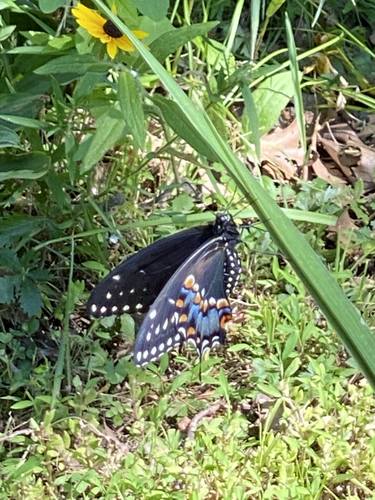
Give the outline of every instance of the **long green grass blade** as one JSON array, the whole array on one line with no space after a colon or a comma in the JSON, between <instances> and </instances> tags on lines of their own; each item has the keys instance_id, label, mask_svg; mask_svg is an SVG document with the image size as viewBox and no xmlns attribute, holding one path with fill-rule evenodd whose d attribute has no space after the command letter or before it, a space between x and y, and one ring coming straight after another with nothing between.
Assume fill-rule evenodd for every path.
<instances>
[{"instance_id":1,"label":"long green grass blade","mask_svg":"<svg viewBox=\"0 0 375 500\"><path fill-rule=\"evenodd\" d=\"M287 12L285 14L285 21L290 65L294 89L294 103L297 123L298 125L300 140L304 152L305 158L307 153L307 144L303 102L300 82L296 48L294 40L292 28Z\"/></svg>"},{"instance_id":2,"label":"long green grass blade","mask_svg":"<svg viewBox=\"0 0 375 500\"><path fill-rule=\"evenodd\" d=\"M306 286L321 308L326 317L343 341L374 388L375 386L375 336L370 331L361 317L358 311L348 299L332 276L324 266L321 260L310 247L303 236L283 213L274 201L244 165L239 161L223 138L219 134L203 109L198 108L187 96L163 67L148 50L117 17L113 15L109 8L100 0L92 0L100 9L131 41L154 73L157 74L163 84L183 112L198 136L205 140L215 151L228 172L267 228L278 246L288 259L295 271Z\"/></svg>"}]
</instances>

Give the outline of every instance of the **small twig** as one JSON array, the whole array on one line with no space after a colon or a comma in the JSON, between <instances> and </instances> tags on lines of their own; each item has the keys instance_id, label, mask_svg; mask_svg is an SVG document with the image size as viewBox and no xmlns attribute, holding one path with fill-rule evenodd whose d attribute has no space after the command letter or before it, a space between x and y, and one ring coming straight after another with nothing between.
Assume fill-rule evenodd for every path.
<instances>
[{"instance_id":1,"label":"small twig","mask_svg":"<svg viewBox=\"0 0 375 500\"><path fill-rule=\"evenodd\" d=\"M193 440L198 426L203 418L210 417L214 416L220 409L225 407L225 403L223 400L219 400L219 401L213 404L212 405L196 414L192 419L188 428L187 435L187 440Z\"/></svg>"},{"instance_id":2,"label":"small twig","mask_svg":"<svg viewBox=\"0 0 375 500\"><path fill-rule=\"evenodd\" d=\"M7 441L19 435L29 435L33 433L32 429L22 429L18 430L3 436L0 436L0 442Z\"/></svg>"}]
</instances>

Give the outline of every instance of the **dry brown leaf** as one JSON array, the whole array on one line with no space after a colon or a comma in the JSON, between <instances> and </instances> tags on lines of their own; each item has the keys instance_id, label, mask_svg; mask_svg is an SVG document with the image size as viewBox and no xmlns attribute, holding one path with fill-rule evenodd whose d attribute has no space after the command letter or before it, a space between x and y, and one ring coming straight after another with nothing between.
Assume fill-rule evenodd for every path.
<instances>
[{"instance_id":1,"label":"dry brown leaf","mask_svg":"<svg viewBox=\"0 0 375 500\"><path fill-rule=\"evenodd\" d=\"M299 135L297 123L295 119L290 125L285 128L277 127L270 133L261 138L261 156L262 166L272 177L277 178L290 179L297 176L297 169L303 166L304 160L304 155L303 150L299 144Z\"/></svg>"},{"instance_id":2,"label":"dry brown leaf","mask_svg":"<svg viewBox=\"0 0 375 500\"><path fill-rule=\"evenodd\" d=\"M375 150L364 144L355 131L346 123L340 123L331 127L317 137L319 142L341 170L350 183L354 183L358 179L362 179L366 190L371 190L375 188Z\"/></svg>"},{"instance_id":3,"label":"dry brown leaf","mask_svg":"<svg viewBox=\"0 0 375 500\"><path fill-rule=\"evenodd\" d=\"M352 234L357 228L354 221L351 217L347 208L346 207L338 218L335 225L329 227L330 231L337 233L338 240L342 246L347 246L350 242L352 238Z\"/></svg>"}]
</instances>

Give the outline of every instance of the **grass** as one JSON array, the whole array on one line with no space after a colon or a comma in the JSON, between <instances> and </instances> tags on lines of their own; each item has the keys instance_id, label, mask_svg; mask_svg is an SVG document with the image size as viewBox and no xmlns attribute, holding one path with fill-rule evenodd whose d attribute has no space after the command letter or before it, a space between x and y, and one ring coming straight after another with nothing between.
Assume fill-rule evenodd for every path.
<instances>
[{"instance_id":1,"label":"grass","mask_svg":"<svg viewBox=\"0 0 375 500\"><path fill-rule=\"evenodd\" d=\"M271 129L293 95L297 96L299 122L302 127L308 94L315 98L314 113L325 113L341 92L348 99L343 113L373 115L372 67L373 53L369 35L374 12L366 2L339 9L335 0L316 5L292 2L267 5L266 17L256 1L249 12L246 2L176 2L172 7L175 30L171 34L167 21L158 18L162 9L150 3L140 15L118 2L118 14L131 28L140 27L150 33L148 54L166 59L167 83L178 98L175 83L195 102L202 103L220 135L220 151L214 145L218 135L201 124L198 135L183 108L171 105L159 80L165 74L147 70L137 53L120 55L114 63L106 58L104 48L76 26L64 2L46 0L34 5L6 5L1 14L0 167L0 498L17 498L278 499L372 499L375 489L375 440L373 391L356 363L307 291L288 260L279 253L268 230L259 220L225 161L225 140L242 160L241 170L252 169L269 198L277 201L330 270L346 296L358 308L373 334L375 326L373 199L360 181L338 189L311 175L309 180L261 177L261 137ZM226 345L197 366L195 355L185 350L144 369L136 369L129 356L140 319L127 316L91 321L83 309L91 288L123 257L183 227L210 222L215 211L227 209L244 221L250 218L256 223L242 235L241 256L244 270L239 288L232 300L235 313ZM350 86L330 74L320 74L314 56L326 56ZM328 23L331 12L338 14L340 23L333 27ZM347 233L344 213L356 224ZM290 20L287 40L284 22L286 11ZM326 292L315 274L316 288ZM292 64L287 57L288 43L293 55ZM293 261L293 240L287 249Z\"/></svg>"}]
</instances>

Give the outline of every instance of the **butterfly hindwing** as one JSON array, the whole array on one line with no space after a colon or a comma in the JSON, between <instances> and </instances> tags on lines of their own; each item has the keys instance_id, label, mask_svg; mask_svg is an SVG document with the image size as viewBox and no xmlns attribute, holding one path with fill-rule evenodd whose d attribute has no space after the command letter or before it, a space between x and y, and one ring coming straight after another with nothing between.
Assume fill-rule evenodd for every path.
<instances>
[{"instance_id":1,"label":"butterfly hindwing","mask_svg":"<svg viewBox=\"0 0 375 500\"><path fill-rule=\"evenodd\" d=\"M198 248L213 236L213 225L206 225L185 230L159 240L126 259L107 275L104 279L93 291L87 305L88 313L95 317L102 317L117 314L140 312L145 312L154 301L165 284L182 263Z\"/></svg>"},{"instance_id":2,"label":"butterfly hindwing","mask_svg":"<svg viewBox=\"0 0 375 500\"><path fill-rule=\"evenodd\" d=\"M134 357L136 365L144 365L159 358L164 353L186 342L190 342L194 344L200 356L207 350L219 343L224 343L225 337L224 325L232 316L231 309L227 296L226 289L228 282L223 271L230 268L230 256L234 250L234 242L227 242L221 237L216 237L205 243L186 260L168 281L151 307L142 324L136 340L134 351ZM233 280L238 278L232 273Z\"/></svg>"}]
</instances>

